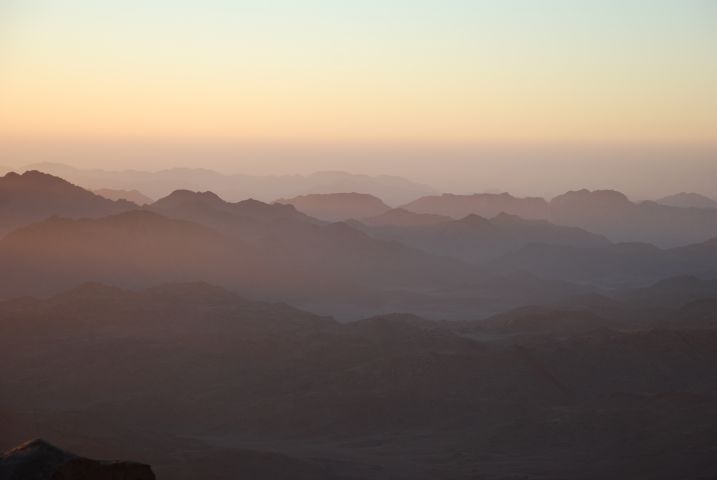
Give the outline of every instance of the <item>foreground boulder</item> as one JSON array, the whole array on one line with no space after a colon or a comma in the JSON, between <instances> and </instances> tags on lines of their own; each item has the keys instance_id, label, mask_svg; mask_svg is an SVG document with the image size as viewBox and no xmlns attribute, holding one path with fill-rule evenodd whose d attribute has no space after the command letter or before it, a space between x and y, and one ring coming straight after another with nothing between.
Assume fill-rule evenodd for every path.
<instances>
[{"instance_id":1,"label":"foreground boulder","mask_svg":"<svg viewBox=\"0 0 717 480\"><path fill-rule=\"evenodd\" d=\"M0 457L0 480L156 480L150 466L138 463L119 461L100 461L87 459L62 450L40 439L35 439L3 453Z\"/></svg>"}]
</instances>

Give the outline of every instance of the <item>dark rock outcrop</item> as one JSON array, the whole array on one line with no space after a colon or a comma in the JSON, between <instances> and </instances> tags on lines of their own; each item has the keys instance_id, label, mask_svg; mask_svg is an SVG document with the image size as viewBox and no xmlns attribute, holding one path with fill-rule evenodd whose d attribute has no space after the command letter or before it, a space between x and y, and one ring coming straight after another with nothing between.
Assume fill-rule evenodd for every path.
<instances>
[{"instance_id":1,"label":"dark rock outcrop","mask_svg":"<svg viewBox=\"0 0 717 480\"><path fill-rule=\"evenodd\" d=\"M2 454L0 458L0 480L154 480L155 476L148 465L133 462L117 461L101 461L84 458L62 450L40 439L36 439L25 443Z\"/></svg>"}]
</instances>

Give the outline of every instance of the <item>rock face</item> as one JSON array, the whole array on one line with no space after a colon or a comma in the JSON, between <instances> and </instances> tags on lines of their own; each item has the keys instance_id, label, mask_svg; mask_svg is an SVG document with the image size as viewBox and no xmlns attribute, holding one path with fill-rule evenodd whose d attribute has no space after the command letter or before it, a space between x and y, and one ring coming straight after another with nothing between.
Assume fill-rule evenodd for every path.
<instances>
[{"instance_id":1,"label":"rock face","mask_svg":"<svg viewBox=\"0 0 717 480\"><path fill-rule=\"evenodd\" d=\"M40 439L36 439L25 443L2 454L0 458L0 480L154 480L155 476L149 466L141 463L118 461L100 461L83 458L62 450Z\"/></svg>"}]
</instances>

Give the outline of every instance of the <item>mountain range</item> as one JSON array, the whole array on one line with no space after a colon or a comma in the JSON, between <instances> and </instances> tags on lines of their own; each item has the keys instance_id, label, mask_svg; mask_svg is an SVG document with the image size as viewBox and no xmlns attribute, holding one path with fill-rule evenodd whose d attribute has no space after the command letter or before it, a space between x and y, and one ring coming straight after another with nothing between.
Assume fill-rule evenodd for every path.
<instances>
[{"instance_id":1,"label":"mountain range","mask_svg":"<svg viewBox=\"0 0 717 480\"><path fill-rule=\"evenodd\" d=\"M129 458L153 465L132 465L139 478L194 479L230 477L273 480L575 479L579 480L712 478L717 470L714 453L717 419L714 365L717 360L717 238L710 238L714 209L634 203L618 192L577 190L548 201L499 195L429 197L414 203L427 211L398 207L356 190L300 195L272 203L253 198L226 199L212 190L178 188L143 204L107 199L53 175L31 171L0 177L0 449L10 449L0 460L0 479L16 478L26 459L45 472L69 468L84 480L108 466L26 438L43 438L94 458ZM616 241L621 236L647 238L650 242Z\"/></svg>"},{"instance_id":2,"label":"mountain range","mask_svg":"<svg viewBox=\"0 0 717 480\"><path fill-rule=\"evenodd\" d=\"M614 242L638 242L651 243L663 247L673 247L696 243L717 237L717 209L707 207L709 199L683 201L685 196L676 196L676 201L667 200L634 202L620 192L609 190L590 191L583 189L568 192L549 200L537 197L519 198L506 193L461 195L451 194L424 196L397 208L393 215L397 220L399 211L403 222L409 223L406 212L434 216L424 217L424 221L431 222L430 218L448 217L457 220L473 215L485 218L493 218L503 213L529 220L544 220L558 225L579 228L604 236ZM354 220L376 222L372 218L389 212L390 208L379 199L365 194L324 194L278 200L283 203L292 203L299 210L310 215L333 221L342 220Z\"/></svg>"},{"instance_id":3,"label":"mountain range","mask_svg":"<svg viewBox=\"0 0 717 480\"><path fill-rule=\"evenodd\" d=\"M488 218L472 214L461 218L389 208L379 200L363 194L338 194L345 202L336 201L337 194L302 196L296 203L337 207L323 212L325 219L353 209L354 215L376 214L356 220L332 223L309 215L292 204L267 203L252 199L229 203L213 192L178 190L142 208L128 201L110 201L52 175L31 171L21 175L10 173L0 179L0 210L6 235L0 241L0 266L6 274L0 281L0 296L47 294L90 280L128 287L142 287L164 282L203 280L239 290L259 299L288 301L298 306L348 319L378 313L403 311L435 318L481 317L538 300L555 301L574 294L644 287L663 278L678 275L717 278L714 239L681 247L663 248L646 243L616 243L584 229L504 213ZM633 204L619 193L574 192L551 202L577 218L604 218L597 213L618 210L626 203L636 210L662 208L677 215L685 225L712 210ZM603 203L584 203L595 195L605 199ZM579 196L572 207L568 199Z\"/></svg>"},{"instance_id":4,"label":"mountain range","mask_svg":"<svg viewBox=\"0 0 717 480\"><path fill-rule=\"evenodd\" d=\"M716 315L714 300L705 299L672 309L663 317L642 323L587 312L585 307L535 307L480 321L436 322L409 315L383 315L345 324L280 304L258 302L207 284L191 282L130 291L92 283L43 299L24 297L0 302L0 357L4 388L0 390L0 446L16 445L25 436L50 431L57 442L97 456L116 455L150 462L159 478L218 478L230 471L254 479L453 479L556 478L590 479L617 478L707 478L714 471L715 403L714 363L717 359L716 322L682 325L681 320Z\"/></svg>"},{"instance_id":5,"label":"mountain range","mask_svg":"<svg viewBox=\"0 0 717 480\"><path fill-rule=\"evenodd\" d=\"M552 297L575 292L573 286L541 281L528 276L520 277L520 288L513 292L504 291L502 278L485 274L472 265L388 239L377 238L347 223L327 223L301 213L291 205L268 204L253 199L230 203L210 192L177 191L143 208L127 202L110 202L58 178L43 174L26 173L18 177L29 184L27 191L37 191L34 181L37 175L53 191L72 197L80 195L100 204L125 208L124 212L97 218L85 218L68 202L45 202L45 211L54 217L16 229L0 240L0 265L7 274L0 281L0 295L47 294L87 280L100 281L131 287L148 286L159 282L204 280L242 290L258 298L290 301L323 312L355 318L369 313L403 310L430 315L472 315L477 310L491 312L543 294ZM47 195L36 194L39 203Z\"/></svg>"},{"instance_id":6,"label":"mountain range","mask_svg":"<svg viewBox=\"0 0 717 480\"><path fill-rule=\"evenodd\" d=\"M383 199L393 205L407 202L423 195L434 193L433 188L399 177L383 175L374 176L354 174L338 171L319 172L309 175L258 175L224 174L207 169L187 168L177 168L155 171L143 171L135 170L115 171L91 169L81 169L58 163L39 163L26 166L23 170L38 170L58 176L89 189L137 190L149 198L161 198L178 189L197 190L210 190L231 201L253 198L268 202L284 197L311 194L354 192L370 194Z\"/></svg>"},{"instance_id":7,"label":"mountain range","mask_svg":"<svg viewBox=\"0 0 717 480\"><path fill-rule=\"evenodd\" d=\"M541 198L517 198L507 194L445 195L424 197L403 206L402 208L419 213L428 213L448 216L458 219L470 214L491 217L501 213L507 213L530 219L544 219L560 225L577 227L605 236L614 242L649 242L666 248L700 242L717 236L717 210L702 208L685 208L648 201L638 203L630 201L624 194L611 190L590 191L585 189L567 192L548 201Z\"/></svg>"},{"instance_id":8,"label":"mountain range","mask_svg":"<svg viewBox=\"0 0 717 480\"><path fill-rule=\"evenodd\" d=\"M473 214L457 220L432 214L419 214L404 210L392 210L392 214L386 213L354 223L357 227L378 238L397 241L438 255L454 257L472 263L484 263L518 250L530 244L538 243L579 248L595 248L611 244L606 238L575 227L563 227L544 220L527 220L515 215L502 213L490 219Z\"/></svg>"}]
</instances>

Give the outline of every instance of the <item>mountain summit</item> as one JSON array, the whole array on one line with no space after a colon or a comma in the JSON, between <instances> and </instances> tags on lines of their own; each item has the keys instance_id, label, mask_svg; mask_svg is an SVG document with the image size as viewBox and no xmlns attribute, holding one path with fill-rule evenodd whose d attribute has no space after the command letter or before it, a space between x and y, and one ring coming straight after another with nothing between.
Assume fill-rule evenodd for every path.
<instances>
[{"instance_id":1,"label":"mountain summit","mask_svg":"<svg viewBox=\"0 0 717 480\"><path fill-rule=\"evenodd\" d=\"M0 235L17 227L42 220L55 215L72 218L105 216L136 208L135 204L124 200L114 201L107 199L68 182L58 177L37 171L27 171L22 174L11 172L0 178Z\"/></svg>"},{"instance_id":2,"label":"mountain summit","mask_svg":"<svg viewBox=\"0 0 717 480\"><path fill-rule=\"evenodd\" d=\"M149 466L139 463L120 461L100 461L84 458L60 449L41 439L35 439L22 444L3 453L0 457L0 478L4 480L154 480L155 476Z\"/></svg>"}]
</instances>

